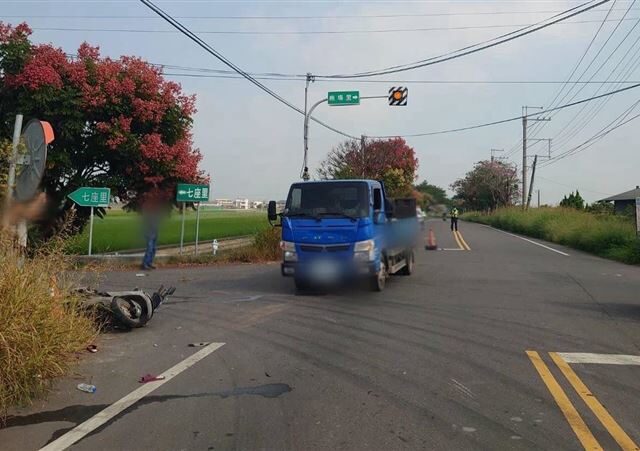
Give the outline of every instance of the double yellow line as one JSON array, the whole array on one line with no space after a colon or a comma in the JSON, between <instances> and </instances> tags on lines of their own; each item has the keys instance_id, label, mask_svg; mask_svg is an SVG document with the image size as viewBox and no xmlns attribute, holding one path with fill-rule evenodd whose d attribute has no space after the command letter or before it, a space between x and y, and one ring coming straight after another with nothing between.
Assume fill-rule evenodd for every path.
<instances>
[{"instance_id":1,"label":"double yellow line","mask_svg":"<svg viewBox=\"0 0 640 451\"><path fill-rule=\"evenodd\" d=\"M526 351L529 358L553 397L578 439L586 450L604 450L599 443L567 396L564 391L540 356L537 351ZM580 397L600 421L613 438L624 451L640 450L640 449L626 433L562 357L554 352L548 352L551 358Z\"/></svg>"},{"instance_id":2,"label":"double yellow line","mask_svg":"<svg viewBox=\"0 0 640 451\"><path fill-rule=\"evenodd\" d=\"M471 249L462 236L459 231L455 230L453 233L454 238L456 241L460 249L470 251Z\"/></svg>"}]
</instances>

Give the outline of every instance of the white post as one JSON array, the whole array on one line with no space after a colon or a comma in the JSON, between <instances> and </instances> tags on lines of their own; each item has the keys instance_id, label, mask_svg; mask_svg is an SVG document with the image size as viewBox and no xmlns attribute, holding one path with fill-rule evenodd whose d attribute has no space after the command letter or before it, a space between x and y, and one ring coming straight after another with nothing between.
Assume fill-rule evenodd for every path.
<instances>
[{"instance_id":1,"label":"white post","mask_svg":"<svg viewBox=\"0 0 640 451\"><path fill-rule=\"evenodd\" d=\"M9 170L7 182L7 192L5 202L5 209L7 213L12 201L15 182L15 177L17 160L18 148L22 127L23 117L24 115L18 114L15 119L12 146L12 153L9 162ZM9 215L5 214L5 226L8 226L8 219Z\"/></svg>"},{"instance_id":2,"label":"white post","mask_svg":"<svg viewBox=\"0 0 640 451\"><path fill-rule=\"evenodd\" d=\"M195 254L197 257L198 253L198 249L199 229L200 209L200 202L197 203L196 216L196 225L195 246Z\"/></svg>"},{"instance_id":3,"label":"white post","mask_svg":"<svg viewBox=\"0 0 640 451\"><path fill-rule=\"evenodd\" d=\"M88 255L91 256L92 254L92 244L93 234L94 214L94 207L90 207L90 225L89 236Z\"/></svg>"},{"instance_id":4,"label":"white post","mask_svg":"<svg viewBox=\"0 0 640 451\"><path fill-rule=\"evenodd\" d=\"M180 255L184 254L183 253L184 238L185 218L185 202L183 202L182 205L182 219L181 228L180 249Z\"/></svg>"}]
</instances>

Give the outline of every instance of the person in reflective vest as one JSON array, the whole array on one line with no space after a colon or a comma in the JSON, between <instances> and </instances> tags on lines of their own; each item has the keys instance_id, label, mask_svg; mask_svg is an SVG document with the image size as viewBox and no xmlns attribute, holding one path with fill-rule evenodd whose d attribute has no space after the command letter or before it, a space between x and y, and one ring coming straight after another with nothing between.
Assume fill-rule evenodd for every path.
<instances>
[{"instance_id":1,"label":"person in reflective vest","mask_svg":"<svg viewBox=\"0 0 640 451\"><path fill-rule=\"evenodd\" d=\"M453 207L450 213L451 223L451 228L452 232L453 230L457 231L458 229L458 222L459 212L457 208Z\"/></svg>"}]
</instances>

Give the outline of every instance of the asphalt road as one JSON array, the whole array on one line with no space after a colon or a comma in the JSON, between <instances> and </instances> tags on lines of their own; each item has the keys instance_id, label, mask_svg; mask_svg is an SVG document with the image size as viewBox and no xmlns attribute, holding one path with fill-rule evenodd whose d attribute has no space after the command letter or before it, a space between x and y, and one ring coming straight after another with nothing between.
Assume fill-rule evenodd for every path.
<instances>
[{"instance_id":1,"label":"asphalt road","mask_svg":"<svg viewBox=\"0 0 640 451\"><path fill-rule=\"evenodd\" d=\"M146 328L127 333L109 333L100 338L98 354L85 354L75 376L60 382L48 401L14 412L0 433L0 450L35 450L64 437L79 423L96 421L97 414L140 387L137 378L146 373L159 374L208 347L187 347L193 341L225 344L141 398L130 407L80 434L73 450L119 449L136 450L341 450L592 449L631 449L640 442L640 366L636 356L640 356L640 270L547 243L549 249L480 225L460 223L462 240L456 240L441 220L427 223L434 228L439 247L453 250L418 251L415 275L392 277L384 293L358 292L296 295L291 280L281 278L278 264L159 270L138 278L135 272L109 273L101 284L106 288L155 287L161 283L177 285L176 296L160 309ZM99 388L94 395L75 390L77 382L92 382ZM593 363L574 363L580 357ZM585 356L549 352L595 354Z\"/></svg>"}]
</instances>

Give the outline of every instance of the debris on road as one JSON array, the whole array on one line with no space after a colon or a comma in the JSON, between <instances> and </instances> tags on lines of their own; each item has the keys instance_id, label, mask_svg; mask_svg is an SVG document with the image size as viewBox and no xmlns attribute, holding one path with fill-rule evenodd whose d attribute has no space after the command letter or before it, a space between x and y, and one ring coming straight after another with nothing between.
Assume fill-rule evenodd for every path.
<instances>
[{"instance_id":1,"label":"debris on road","mask_svg":"<svg viewBox=\"0 0 640 451\"><path fill-rule=\"evenodd\" d=\"M159 375L161 376L150 375L152 374L147 374L143 376L137 381L140 383L146 383L154 381L164 380L166 376Z\"/></svg>"},{"instance_id":2,"label":"debris on road","mask_svg":"<svg viewBox=\"0 0 640 451\"><path fill-rule=\"evenodd\" d=\"M92 345L87 346L86 350L92 353L97 353L98 351L98 350L97 346L92 344Z\"/></svg>"},{"instance_id":3,"label":"debris on road","mask_svg":"<svg viewBox=\"0 0 640 451\"><path fill-rule=\"evenodd\" d=\"M81 383L77 385L77 389L84 392L89 393L95 393L97 389L95 385L89 384Z\"/></svg>"},{"instance_id":4,"label":"debris on road","mask_svg":"<svg viewBox=\"0 0 640 451\"><path fill-rule=\"evenodd\" d=\"M80 288L75 291L83 297L82 303L86 308L94 309L97 314L98 319L106 325L123 329L129 329L143 327L149 322L155 311L166 299L175 292L175 287L165 288L161 285L158 290L150 295L142 290L136 289L132 291L102 292L85 288Z\"/></svg>"},{"instance_id":5,"label":"debris on road","mask_svg":"<svg viewBox=\"0 0 640 451\"><path fill-rule=\"evenodd\" d=\"M201 347L206 346L210 344L210 342L198 342L196 343L189 343L188 347Z\"/></svg>"}]
</instances>

